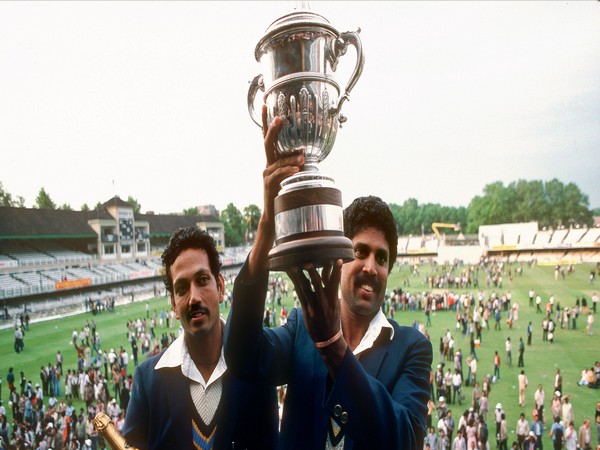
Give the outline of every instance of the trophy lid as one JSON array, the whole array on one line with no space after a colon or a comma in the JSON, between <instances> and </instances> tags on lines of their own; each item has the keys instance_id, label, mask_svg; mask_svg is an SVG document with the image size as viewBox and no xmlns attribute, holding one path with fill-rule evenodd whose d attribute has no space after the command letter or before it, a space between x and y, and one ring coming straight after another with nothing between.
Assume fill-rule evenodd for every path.
<instances>
[{"instance_id":1,"label":"trophy lid","mask_svg":"<svg viewBox=\"0 0 600 450\"><path fill-rule=\"evenodd\" d=\"M301 8L293 11L280 17L270 24L265 33L256 46L255 51L255 58L259 62L263 46L271 39L281 33L298 28L312 28L316 30L323 29L327 30L337 36L339 33L330 23L325 17L317 13L312 12L303 5L307 2L302 2Z\"/></svg>"}]
</instances>

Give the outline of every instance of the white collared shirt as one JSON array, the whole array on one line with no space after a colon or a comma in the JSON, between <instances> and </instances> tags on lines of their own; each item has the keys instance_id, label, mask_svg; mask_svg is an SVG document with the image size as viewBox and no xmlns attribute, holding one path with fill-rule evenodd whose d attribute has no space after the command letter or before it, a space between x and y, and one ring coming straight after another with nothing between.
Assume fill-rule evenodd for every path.
<instances>
[{"instance_id":1,"label":"white collared shirt","mask_svg":"<svg viewBox=\"0 0 600 450\"><path fill-rule=\"evenodd\" d=\"M222 347L219 360L215 368L208 381L203 378L191 357L184 339L184 335L182 333L166 350L155 367L155 370L166 367L176 367L181 366L182 374L191 380L201 384L205 389L222 376L227 368L224 356L224 351Z\"/></svg>"},{"instance_id":2,"label":"white collared shirt","mask_svg":"<svg viewBox=\"0 0 600 450\"><path fill-rule=\"evenodd\" d=\"M199 371L191 357L184 338L184 334L181 334L167 349L163 354L155 367L155 370L167 367L181 367L182 374L190 380L189 385L192 400L200 416L206 425L211 423L218 408L222 395L222 376L225 372L227 368L224 356L224 351L222 346L219 360L208 381L205 380ZM224 323L223 319L220 320Z\"/></svg>"},{"instance_id":3,"label":"white collared shirt","mask_svg":"<svg viewBox=\"0 0 600 450\"><path fill-rule=\"evenodd\" d=\"M394 334L394 329L385 316L385 315L380 308L378 312L371 321L365 334L358 345L353 352L354 356L372 347L375 341L379 336L384 328L389 328L391 332L390 335L390 342L393 338Z\"/></svg>"}]
</instances>

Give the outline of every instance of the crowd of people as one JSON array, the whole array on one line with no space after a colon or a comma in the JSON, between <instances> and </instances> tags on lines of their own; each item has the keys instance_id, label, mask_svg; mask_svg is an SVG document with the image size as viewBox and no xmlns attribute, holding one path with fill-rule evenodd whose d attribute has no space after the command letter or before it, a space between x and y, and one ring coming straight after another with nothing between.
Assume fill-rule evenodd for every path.
<instances>
[{"instance_id":1,"label":"crowd of people","mask_svg":"<svg viewBox=\"0 0 600 450\"><path fill-rule=\"evenodd\" d=\"M415 294L396 287L386 298L383 309L392 319L399 310L425 312L425 321L415 320L412 325L428 337L434 312L447 311L456 315L456 335L469 340L469 351L466 356L458 346L456 336L448 329L439 340L438 363L430 378L431 390L427 421L428 433L424 443L424 449L449 450L485 450L490 448L531 450L543 448L542 439L544 433L549 437L555 449L592 449L594 438L589 419L584 411L578 413L579 427L575 428L575 417L569 394L562 394L562 375L559 370L551 377L554 381L552 401L547 406L543 386L539 385L534 394L532 413L525 412L528 380L525 370L525 349L532 344L534 326L531 320L525 327L525 335L515 344L507 336L504 346L504 366L513 367L513 350L517 355L518 374L515 383L518 393L518 403L522 411L518 420L507 416L500 402L494 409L490 408L490 392L493 386L501 380L501 353L495 349L491 358L493 372L478 378L477 371L482 356L485 331L501 331L505 325L510 331L519 319L519 303L511 297L511 293L485 295L477 280L480 272L485 274L487 287L502 288L504 269L502 262L491 260L478 266L441 268L441 274L425 277L426 284L439 289ZM593 335L593 320L598 297L595 292L590 301L585 298L576 298L572 307L564 307L550 294L544 306L542 297L532 289L529 293L530 309L542 315L540 323L542 342L554 343L558 330L577 330L577 320L584 316L588 335ZM596 361L590 368L583 368L578 386L597 388L600 375L600 362ZM600 449L600 402L595 412L596 440ZM463 386L472 386L472 394L466 402ZM452 413L451 404L459 411L459 417ZM548 417L543 417L545 405L549 410ZM512 285L512 274L509 269L508 277ZM517 438L509 443L512 432ZM471 294L468 288L475 289Z\"/></svg>"},{"instance_id":2,"label":"crowd of people","mask_svg":"<svg viewBox=\"0 0 600 450\"><path fill-rule=\"evenodd\" d=\"M430 376L431 398L428 404L427 431L422 448L441 450L485 450L490 448L532 450L541 448L544 432L556 448L591 450L593 439L591 420L581 411L578 427L569 394L563 394L562 375L559 369L553 377L552 398L548 403L541 383L533 394L533 412L522 411L518 418L507 416L500 402L493 409L490 404L490 393L494 385L501 381L501 353L496 349L492 359L493 373L477 376L485 332L500 330L505 323L510 329L519 318L519 305L509 294L484 296L482 289L475 294L446 292L440 293L427 292L417 295L394 288L386 297L383 310L391 318L399 311L420 311L426 314L425 323L415 320L412 325L428 338L432 312L444 311L456 315L456 330L448 329L439 340L437 365ZM118 430L122 430L132 384L132 365L136 368L141 360L158 354L177 338L175 317L173 311L150 312L147 303L146 316L127 321L127 342L118 349L103 349L100 334L93 319L87 319L81 328L73 330L71 337L77 363L64 371L61 351L56 353L54 362L40 367L39 382L34 382L22 372L17 376L11 367L6 377L9 393L8 406L12 411L13 422L8 424L5 406L0 401L0 437L3 449L24 448L43 449L102 449L105 445L91 421L98 412L104 412L111 417ZM542 342L553 343L557 330L576 330L579 315L593 316L593 306L597 304L596 293L591 303L578 298L572 308L563 307L550 296L543 308L539 297L532 289L529 293L530 306L543 313L540 326ZM288 312L280 299L288 297L287 283L278 277L270 279L263 319L264 327L274 327L278 315L280 326L286 323ZM582 369L578 386L596 389L600 376L600 362L596 361L591 367ZM530 321L526 328L526 342L521 336L517 345L517 367L523 368L525 347L531 344L533 326ZM525 408L528 382L525 370L520 370L517 378L519 407ZM505 366L512 367L513 344L508 336L505 343ZM474 285L469 271L463 272L453 283L457 286ZM457 347L456 335L469 338L469 350L466 355ZM23 319L17 328L22 334L29 330L29 321ZM595 422L600 435L600 401L597 406ZM85 407L78 410L72 404L77 400L85 402ZM296 290L291 290L295 307L299 304ZM466 398L464 386L472 386L472 393ZM224 298L230 301L232 292L227 290ZM500 283L498 272L494 271L493 279ZM498 318L500 313L506 316L506 322ZM514 434L517 438L511 443L509 437ZM280 393L279 402L283 403L284 394Z\"/></svg>"},{"instance_id":3,"label":"crowd of people","mask_svg":"<svg viewBox=\"0 0 600 450\"><path fill-rule=\"evenodd\" d=\"M87 319L81 328L73 330L70 337L74 352L68 359L77 362L71 367L64 367L64 355L58 350L54 362L40 367L39 378L27 377L22 370L18 376L11 367L5 377L8 393L8 407L12 415L12 423L8 422L7 409L0 399L0 449L38 449L42 450L77 449L95 450L109 448L93 425L93 419L99 411L106 413L113 421L118 430L122 429L126 410L130 399L133 370L141 360L158 353L169 345L179 335L172 313L162 310L146 317L127 321L127 341L118 349L103 349L99 331L94 320ZM77 402L84 402L85 406L77 409L72 405ZM98 313L90 311L94 316Z\"/></svg>"}]
</instances>

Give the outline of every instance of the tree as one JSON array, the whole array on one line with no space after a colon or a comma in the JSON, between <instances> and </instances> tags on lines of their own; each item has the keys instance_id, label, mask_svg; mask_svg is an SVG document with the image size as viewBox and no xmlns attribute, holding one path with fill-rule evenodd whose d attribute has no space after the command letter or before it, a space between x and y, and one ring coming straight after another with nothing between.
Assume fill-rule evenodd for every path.
<instances>
[{"instance_id":1,"label":"tree","mask_svg":"<svg viewBox=\"0 0 600 450\"><path fill-rule=\"evenodd\" d=\"M563 209L560 210L559 220L562 225L567 226L571 226L575 224L585 224L589 226L593 225L593 217L592 213L589 209L589 199L587 195L584 195L574 183L570 183L565 186L562 193L563 201Z\"/></svg>"},{"instance_id":2,"label":"tree","mask_svg":"<svg viewBox=\"0 0 600 450\"><path fill-rule=\"evenodd\" d=\"M261 212L258 206L254 204L252 204L245 207L243 213L245 218L246 234L246 240L253 240L256 235L259 221L261 216Z\"/></svg>"},{"instance_id":3,"label":"tree","mask_svg":"<svg viewBox=\"0 0 600 450\"><path fill-rule=\"evenodd\" d=\"M43 187L40 190L36 199L36 204L39 209L56 209L56 205L55 204L50 197Z\"/></svg>"},{"instance_id":4,"label":"tree","mask_svg":"<svg viewBox=\"0 0 600 450\"><path fill-rule=\"evenodd\" d=\"M62 205L57 209L68 211L72 211L73 210L71 206L69 204L66 203Z\"/></svg>"},{"instance_id":5,"label":"tree","mask_svg":"<svg viewBox=\"0 0 600 450\"><path fill-rule=\"evenodd\" d=\"M89 205L88 207L87 203L85 203L80 207L80 211L85 212L89 212L90 210Z\"/></svg>"},{"instance_id":6,"label":"tree","mask_svg":"<svg viewBox=\"0 0 600 450\"><path fill-rule=\"evenodd\" d=\"M25 198L22 196L18 195L17 198L17 199L14 203L13 201L13 206L21 208L24 208L25 206Z\"/></svg>"},{"instance_id":7,"label":"tree","mask_svg":"<svg viewBox=\"0 0 600 450\"><path fill-rule=\"evenodd\" d=\"M183 214L186 216L197 216L198 214L198 208L196 207L191 207L183 210Z\"/></svg>"},{"instance_id":8,"label":"tree","mask_svg":"<svg viewBox=\"0 0 600 450\"><path fill-rule=\"evenodd\" d=\"M141 206L137 200L131 196L128 196L127 203L128 203L133 207L134 213L140 213L141 207Z\"/></svg>"},{"instance_id":9,"label":"tree","mask_svg":"<svg viewBox=\"0 0 600 450\"><path fill-rule=\"evenodd\" d=\"M472 199L468 209L468 218L467 233L477 233L479 225L537 221L540 227L551 227L570 226L575 224L591 226L593 222L593 217L589 208L589 200L574 183L570 183L565 186L561 181L554 179L547 182L519 180L510 184L505 188L501 182L496 182L485 186L483 196L477 196Z\"/></svg>"},{"instance_id":10,"label":"tree","mask_svg":"<svg viewBox=\"0 0 600 450\"><path fill-rule=\"evenodd\" d=\"M432 233L431 225L435 222L439 222L459 224L463 229L467 222L467 209L464 207L449 207L431 203L419 205L416 199L410 197L401 206L394 204L390 204L390 208L397 224L398 231L400 235L420 235L423 233Z\"/></svg>"},{"instance_id":11,"label":"tree","mask_svg":"<svg viewBox=\"0 0 600 450\"><path fill-rule=\"evenodd\" d=\"M12 196L9 192L4 189L2 182L0 182L0 206L11 207L9 206L14 206L12 198Z\"/></svg>"},{"instance_id":12,"label":"tree","mask_svg":"<svg viewBox=\"0 0 600 450\"><path fill-rule=\"evenodd\" d=\"M245 221L240 211L231 203L229 203L224 211L222 211L220 219L224 225L225 241L225 246L230 247L240 246L243 242L245 226Z\"/></svg>"}]
</instances>

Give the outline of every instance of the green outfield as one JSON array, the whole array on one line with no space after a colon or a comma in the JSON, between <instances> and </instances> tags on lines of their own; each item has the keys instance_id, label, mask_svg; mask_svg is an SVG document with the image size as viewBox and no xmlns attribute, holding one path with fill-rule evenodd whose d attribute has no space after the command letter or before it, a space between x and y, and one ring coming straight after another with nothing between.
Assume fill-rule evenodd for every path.
<instances>
[{"instance_id":1,"label":"green outfield","mask_svg":"<svg viewBox=\"0 0 600 450\"><path fill-rule=\"evenodd\" d=\"M506 413L510 431L509 444L515 439L514 428L521 410L530 420L533 407L533 394L538 384L542 384L546 393L546 409L548 413L553 387L553 377L558 367L563 374L563 391L570 394L574 406L576 429L582 424L584 418L594 419L596 401L600 400L600 390L577 386L582 369L592 367L596 360L600 360L600 332L596 331L592 337L586 335L586 319L580 315L576 331L557 328L554 343L542 342L541 323L543 316L528 306L528 291L532 288L541 295L544 304L551 294L563 306L573 307L576 298L585 297L590 305L593 292L600 289L600 280L596 279L596 286L590 285L589 273L596 266L582 264L575 266L575 272L555 280L553 267L525 267L522 277L514 275L511 289L508 274L504 276L504 287L495 291L500 295L510 290L514 301L520 304L519 317L512 329L508 329L504 312L501 331L487 330L483 330L483 344L477 351L479 360L478 377L493 373L493 352L497 349L502 357L501 380L492 386L490 397L490 409L498 402L502 403ZM126 339L126 320L146 316L146 301L116 307L115 311L93 316L87 313L32 324L25 336L25 351L17 355L13 348L13 330L0 330L0 374L3 378L2 399L7 407L8 397L6 378L9 367L13 367L17 378L21 370L34 384L39 381L40 366L55 362L55 355L59 349L64 356L64 369L76 368L77 354L71 342L72 329L81 330L86 321L94 319L101 337L103 349L125 347L129 353L131 348ZM466 359L469 348L468 338L462 338L455 328L456 322L454 312L440 311L432 315L432 324L428 329L432 342L435 366L438 362L438 345L440 336L449 328L456 338L456 349L462 349ZM424 279L435 270L427 264L420 267L418 276L407 266L395 269L388 280L388 292L397 287L415 294L427 290ZM525 372L529 380L525 408L519 408L518 401L517 376L520 370L517 366L517 350L519 337L526 339L526 326L530 320L534 324L533 343L525 351ZM424 312L397 311L395 318L401 325L410 325L415 321L426 321ZM505 363L504 342L508 335L513 342L513 365L510 369ZM170 308L165 297L149 301L151 313ZM479 271L479 286L488 296L494 289L485 289L485 275ZM456 419L468 405L451 405ZM292 305L292 295L282 300L289 310ZM547 449L551 446L546 428L544 445ZM474 290L457 289L456 293L477 292ZM465 394L470 400L472 388L465 388ZM596 443L596 434L592 425L593 442ZM227 317L228 309L222 308L223 316ZM164 331L157 326L157 335ZM516 265L510 268L515 273ZM83 404L76 403L77 409Z\"/></svg>"}]
</instances>

